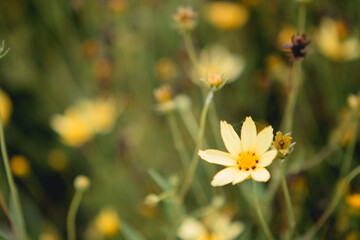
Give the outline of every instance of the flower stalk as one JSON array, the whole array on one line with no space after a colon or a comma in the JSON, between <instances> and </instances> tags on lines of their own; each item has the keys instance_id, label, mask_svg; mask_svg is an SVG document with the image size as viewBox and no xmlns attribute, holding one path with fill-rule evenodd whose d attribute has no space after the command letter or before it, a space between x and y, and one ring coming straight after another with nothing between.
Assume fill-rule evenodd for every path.
<instances>
[{"instance_id":1,"label":"flower stalk","mask_svg":"<svg viewBox=\"0 0 360 240\"><path fill-rule=\"evenodd\" d=\"M253 191L255 203L255 205L258 217L259 217L262 227L267 237L267 239L272 240L274 240L274 237L272 235L261 211L259 202L257 194L256 186L256 182L254 180L252 181L253 185Z\"/></svg>"}]
</instances>

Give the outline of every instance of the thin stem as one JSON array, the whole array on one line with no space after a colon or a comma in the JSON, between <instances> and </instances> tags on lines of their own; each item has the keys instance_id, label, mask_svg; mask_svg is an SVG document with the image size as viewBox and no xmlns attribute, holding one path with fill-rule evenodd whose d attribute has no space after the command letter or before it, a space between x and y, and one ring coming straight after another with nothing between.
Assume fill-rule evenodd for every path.
<instances>
[{"instance_id":1,"label":"thin stem","mask_svg":"<svg viewBox=\"0 0 360 240\"><path fill-rule=\"evenodd\" d=\"M305 31L306 15L306 7L304 3L300 3L299 7L298 18L298 30L300 34L304 32Z\"/></svg>"},{"instance_id":2,"label":"thin stem","mask_svg":"<svg viewBox=\"0 0 360 240\"><path fill-rule=\"evenodd\" d=\"M185 110L180 110L179 113L186 127L194 142L196 142L197 136L199 131L199 127L197 122L190 108Z\"/></svg>"},{"instance_id":3,"label":"thin stem","mask_svg":"<svg viewBox=\"0 0 360 240\"><path fill-rule=\"evenodd\" d=\"M192 41L191 36L189 32L185 31L183 34L185 45L185 47L189 56L191 62L194 68L195 68L196 74L198 74L198 64L195 49Z\"/></svg>"},{"instance_id":4,"label":"thin stem","mask_svg":"<svg viewBox=\"0 0 360 240\"><path fill-rule=\"evenodd\" d=\"M82 190L76 190L75 194L71 202L68 213L67 220L67 226L68 236L68 240L75 240L76 238L76 223L75 225L76 214L83 196L84 191Z\"/></svg>"},{"instance_id":5,"label":"thin stem","mask_svg":"<svg viewBox=\"0 0 360 240\"><path fill-rule=\"evenodd\" d=\"M212 103L209 110L209 118L213 135L214 136L217 147L220 148L223 146L221 139L219 127L219 123L220 121L217 113L216 108L214 103Z\"/></svg>"},{"instance_id":6,"label":"thin stem","mask_svg":"<svg viewBox=\"0 0 360 240\"><path fill-rule=\"evenodd\" d=\"M180 201L181 203L188 191L194 176L197 164L198 164L199 157L198 156L198 152L202 145L205 128L206 122L207 113L214 94L213 91L210 91L205 101L205 104L202 110L200 122L200 128L197 139L194 152L191 163L189 168L183 185L180 191L179 198L179 203Z\"/></svg>"},{"instance_id":7,"label":"thin stem","mask_svg":"<svg viewBox=\"0 0 360 240\"><path fill-rule=\"evenodd\" d=\"M259 202L257 194L256 186L256 182L255 181L251 181L253 182L253 191L255 203L257 213L261 223L263 229L266 235L269 240L274 240L274 238L271 233L260 208Z\"/></svg>"},{"instance_id":8,"label":"thin stem","mask_svg":"<svg viewBox=\"0 0 360 240\"><path fill-rule=\"evenodd\" d=\"M357 108L356 108L352 110L352 118L354 123L354 127L353 132L354 132L353 136L348 144L346 151L344 160L341 168L340 177L344 177L349 171L350 170L352 157L355 149L358 133L357 135L358 129L358 121L359 123L357 116L358 112Z\"/></svg>"},{"instance_id":9,"label":"thin stem","mask_svg":"<svg viewBox=\"0 0 360 240\"><path fill-rule=\"evenodd\" d=\"M288 186L286 181L286 177L283 164L281 160L279 158L279 162L281 173L281 181L285 199L286 203L287 210L288 214L289 222L289 229L285 239L292 239L292 237L296 224L295 216L294 211L289 192Z\"/></svg>"},{"instance_id":10,"label":"thin stem","mask_svg":"<svg viewBox=\"0 0 360 240\"><path fill-rule=\"evenodd\" d=\"M344 192L347 186L356 176L360 174L360 166L359 166L349 173L345 179L341 179L337 185L336 192L333 199L331 201L329 205L325 211L315 224L301 239L304 240L309 240L313 238L315 234L316 234L326 221L331 215L336 208L338 204L342 198Z\"/></svg>"},{"instance_id":11,"label":"thin stem","mask_svg":"<svg viewBox=\"0 0 360 240\"><path fill-rule=\"evenodd\" d=\"M16 217L15 221L20 232L20 239L25 240L26 238L26 233L24 221L20 203L16 186L14 182L13 176L10 168L8 156L6 148L4 132L1 116L0 117L0 138L1 150L4 164L7 178L10 190L11 195L14 203Z\"/></svg>"}]
</instances>

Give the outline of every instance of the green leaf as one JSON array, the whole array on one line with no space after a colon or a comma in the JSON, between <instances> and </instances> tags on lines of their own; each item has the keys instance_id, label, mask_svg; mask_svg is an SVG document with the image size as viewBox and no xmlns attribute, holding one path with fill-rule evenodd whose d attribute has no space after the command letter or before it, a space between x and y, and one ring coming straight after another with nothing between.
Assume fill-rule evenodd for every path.
<instances>
[{"instance_id":1,"label":"green leaf","mask_svg":"<svg viewBox=\"0 0 360 240\"><path fill-rule=\"evenodd\" d=\"M122 222L121 225L121 232L125 239L128 240L145 240L145 238L135 229L131 227L131 226L124 222Z\"/></svg>"},{"instance_id":2,"label":"green leaf","mask_svg":"<svg viewBox=\"0 0 360 240\"><path fill-rule=\"evenodd\" d=\"M168 191L171 187L171 186L167 181L167 180L162 177L157 171L153 169L149 169L148 172L149 174L152 178L159 186L163 191Z\"/></svg>"}]
</instances>

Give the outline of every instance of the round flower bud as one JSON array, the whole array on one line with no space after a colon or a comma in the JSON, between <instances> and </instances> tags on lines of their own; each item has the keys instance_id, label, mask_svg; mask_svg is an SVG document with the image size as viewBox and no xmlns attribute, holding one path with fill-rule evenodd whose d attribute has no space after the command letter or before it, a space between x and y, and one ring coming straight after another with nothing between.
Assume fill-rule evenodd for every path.
<instances>
[{"instance_id":1,"label":"round flower bud","mask_svg":"<svg viewBox=\"0 0 360 240\"><path fill-rule=\"evenodd\" d=\"M74 181L74 185L75 189L79 191L83 191L87 190L90 186L90 182L89 178L83 175L80 175L76 177Z\"/></svg>"}]
</instances>

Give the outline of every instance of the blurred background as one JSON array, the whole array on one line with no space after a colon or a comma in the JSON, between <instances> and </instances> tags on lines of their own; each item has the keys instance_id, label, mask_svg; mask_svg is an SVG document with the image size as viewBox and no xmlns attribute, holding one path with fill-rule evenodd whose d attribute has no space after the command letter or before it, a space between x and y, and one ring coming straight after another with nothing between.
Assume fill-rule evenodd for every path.
<instances>
[{"instance_id":1,"label":"blurred background","mask_svg":"<svg viewBox=\"0 0 360 240\"><path fill-rule=\"evenodd\" d=\"M11 50L0 62L0 104L8 152L19 193L29 236L33 239L65 239L67 210L74 194L73 179L80 174L88 176L92 185L85 194L77 216L78 239L129 239L129 230L133 239L165 239L169 222L162 205L150 207L144 203L144 198L151 193L159 194L163 191L147 172L152 169L176 186L184 180L185 171L175 147L166 116L156 111L157 104L152 91L163 84L169 84L174 95L185 93L190 101L192 117L198 121L203 103L201 92L192 80L191 67L182 36L172 18L178 6L191 6L198 14L198 24L192 33L194 46L201 59L209 55L208 51L215 45L223 58L230 58L227 71L234 79L215 94L214 101L218 118L230 122L239 133L244 116L252 116L259 128L271 124L276 132L280 127L288 92L287 84L291 66L289 56L281 49L297 32L298 2L281 0L203 1L141 0L91 0L47 1L1 0L0 5L0 37ZM301 232L306 231L322 213L328 204L340 171L339 167L349 140L360 134L349 119L348 94L357 94L360 86L359 47L360 1L319 0L306 2L306 36L312 40L302 65L302 83L295 115L293 137L297 145L290 160L296 162L288 179ZM321 231L318 239L359 239L359 200L347 201L344 197L338 210ZM252 209L248 209L237 187L227 186L216 192L226 199L225 207L233 213L232 218L245 224L245 231L234 239L256 239L257 220ZM1 163L0 178L1 196L0 231L11 237L11 224L6 214L9 192L3 165ZM268 215L272 217L271 227L277 234L282 232L285 224L282 193L279 189ZM198 170L210 169L210 175L199 180L210 204L213 195L210 180L215 170L201 160ZM188 152L192 154L194 146L191 134L179 115L175 116ZM298 166L323 154L327 157L322 163L304 171ZM190 192L186 200L189 212L203 206L195 203L194 194ZM216 142L208 124L206 130L208 147L216 148ZM360 191L358 179L347 189L347 196ZM360 147L355 148L353 164L359 164ZM114 224L120 228L108 226Z\"/></svg>"}]
</instances>

